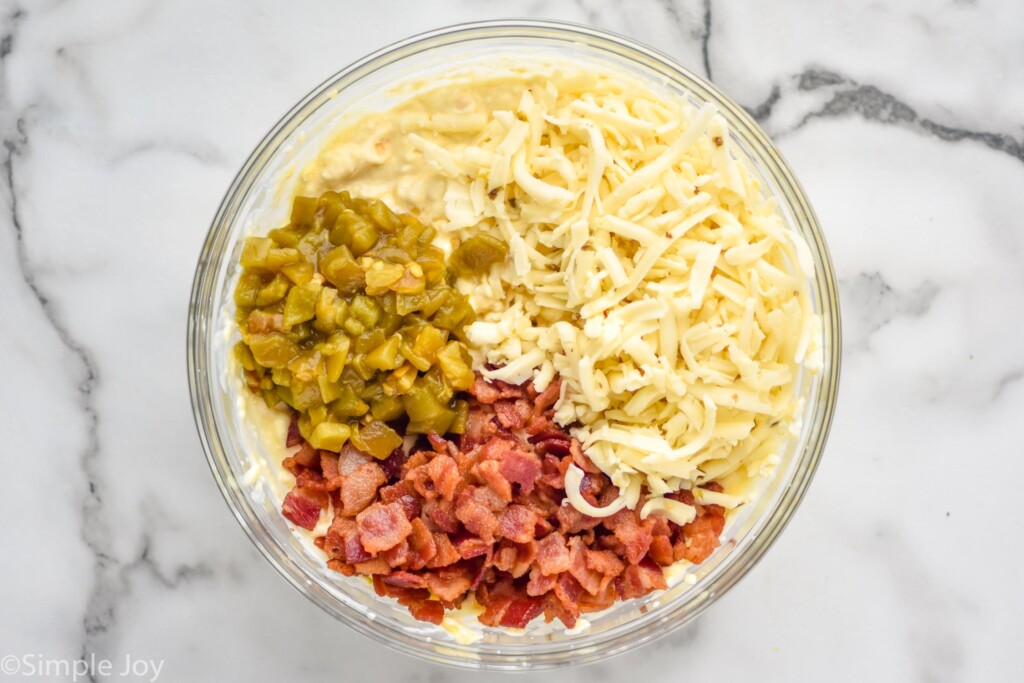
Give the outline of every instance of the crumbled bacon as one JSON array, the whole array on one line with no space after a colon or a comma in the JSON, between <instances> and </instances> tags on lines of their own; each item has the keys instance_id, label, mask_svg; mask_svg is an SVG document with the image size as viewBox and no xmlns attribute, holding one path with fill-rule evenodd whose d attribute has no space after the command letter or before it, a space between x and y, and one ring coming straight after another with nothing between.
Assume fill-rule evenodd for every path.
<instances>
[{"instance_id":1,"label":"crumbled bacon","mask_svg":"<svg viewBox=\"0 0 1024 683\"><path fill-rule=\"evenodd\" d=\"M298 419L298 413L293 413L288 427L286 439L286 447L292 447L300 444L304 442L303 438L299 430Z\"/></svg>"},{"instance_id":2,"label":"crumbled bacon","mask_svg":"<svg viewBox=\"0 0 1024 683\"><path fill-rule=\"evenodd\" d=\"M461 559L461 555L455 547L451 539L447 534L441 533L432 533L432 537L434 541L436 549L436 553L433 558L427 561L426 566L430 569L448 566L457 562Z\"/></svg>"},{"instance_id":3,"label":"crumbled bacon","mask_svg":"<svg viewBox=\"0 0 1024 683\"><path fill-rule=\"evenodd\" d=\"M570 554L564 537L559 532L553 532L539 542L537 564L542 573L548 575L556 575L569 570L570 562Z\"/></svg>"},{"instance_id":4,"label":"crumbled bacon","mask_svg":"<svg viewBox=\"0 0 1024 683\"><path fill-rule=\"evenodd\" d=\"M641 521L638 510L622 510L608 518L592 518L565 504L564 477L573 463L584 471L581 494L594 505L607 506L620 492L583 452L579 442L552 420L561 385L557 378L542 391L500 382L488 382L478 375L470 392L470 407L463 435L422 435L408 453L400 447L382 462L347 444L339 453L315 450L303 440L294 419L289 428L288 445L300 447L284 463L297 481L284 500L281 513L295 525L314 530L325 510L334 510L329 531L314 540L327 557L328 567L345 575L372 576L377 594L395 599L418 619L439 624L446 609L459 607L471 592L483 608L479 620L489 626L521 628L540 615L572 627L580 616L666 587L661 567L682 559L700 563L716 549L724 526L724 508L697 503L691 491L679 491L670 496L696 508L694 521L681 527L658 515ZM722 491L716 482L702 484L708 491Z\"/></svg>"},{"instance_id":5,"label":"crumbled bacon","mask_svg":"<svg viewBox=\"0 0 1024 683\"><path fill-rule=\"evenodd\" d=\"M497 418L502 427L507 430L516 430L524 428L528 420L533 414L533 407L524 399L519 399L515 400L500 400L492 404Z\"/></svg>"},{"instance_id":6,"label":"crumbled bacon","mask_svg":"<svg viewBox=\"0 0 1024 683\"><path fill-rule=\"evenodd\" d=\"M536 525L538 521L537 513L529 507L522 505L514 504L507 507L502 514L499 524L499 532L502 537L517 543L527 543L534 540L536 531Z\"/></svg>"},{"instance_id":7,"label":"crumbled bacon","mask_svg":"<svg viewBox=\"0 0 1024 683\"><path fill-rule=\"evenodd\" d=\"M396 479L400 476L402 467L408 458L403 448L399 447L392 452L389 457L379 463L389 481Z\"/></svg>"},{"instance_id":8,"label":"crumbled bacon","mask_svg":"<svg viewBox=\"0 0 1024 683\"><path fill-rule=\"evenodd\" d=\"M367 462L358 466L346 475L341 475L341 482L340 493L342 505L342 513L349 516L355 515L361 512L371 504L377 496L378 489L388 480L380 466L373 462Z\"/></svg>"},{"instance_id":9,"label":"crumbled bacon","mask_svg":"<svg viewBox=\"0 0 1024 683\"><path fill-rule=\"evenodd\" d=\"M318 523L322 508L320 502L307 489L295 488L286 495L282 505L282 514L290 521L297 526L310 530L314 529Z\"/></svg>"},{"instance_id":10,"label":"crumbled bacon","mask_svg":"<svg viewBox=\"0 0 1024 683\"><path fill-rule=\"evenodd\" d=\"M410 485L407 481L402 481L395 484L383 487L379 489L380 500L385 503L399 503L410 522L418 518L421 512L421 506L418 498Z\"/></svg>"},{"instance_id":11,"label":"crumbled bacon","mask_svg":"<svg viewBox=\"0 0 1024 683\"><path fill-rule=\"evenodd\" d=\"M548 386L535 398L534 412L537 416L541 416L546 411L554 406L560 395L561 380L557 378L549 382Z\"/></svg>"},{"instance_id":12,"label":"crumbled bacon","mask_svg":"<svg viewBox=\"0 0 1024 683\"><path fill-rule=\"evenodd\" d=\"M541 469L540 459L535 454L519 450L509 450L500 463L500 474L511 483L518 484L522 493L529 494L533 489Z\"/></svg>"},{"instance_id":13,"label":"crumbled bacon","mask_svg":"<svg viewBox=\"0 0 1024 683\"><path fill-rule=\"evenodd\" d=\"M496 495L505 502L511 502L513 499L513 493L511 485L508 479L502 474L501 469L502 464L495 460L486 460L476 465L476 473L492 491Z\"/></svg>"},{"instance_id":14,"label":"crumbled bacon","mask_svg":"<svg viewBox=\"0 0 1024 683\"><path fill-rule=\"evenodd\" d=\"M412 528L400 504L396 503L385 504L377 503L356 515L361 543L367 552L374 553L390 549L403 541L411 533Z\"/></svg>"},{"instance_id":15,"label":"crumbled bacon","mask_svg":"<svg viewBox=\"0 0 1024 683\"><path fill-rule=\"evenodd\" d=\"M481 374L477 373L473 384L468 392L481 403L490 405L501 399L509 399L526 398L528 395L526 387L510 384L500 380L486 380Z\"/></svg>"},{"instance_id":16,"label":"crumbled bacon","mask_svg":"<svg viewBox=\"0 0 1024 683\"><path fill-rule=\"evenodd\" d=\"M427 471L433 483L434 489L440 496L449 501L453 500L461 478L457 465L454 459L447 455L439 455L433 458L427 466Z\"/></svg>"},{"instance_id":17,"label":"crumbled bacon","mask_svg":"<svg viewBox=\"0 0 1024 683\"><path fill-rule=\"evenodd\" d=\"M456 503L455 512L456 516L469 531L489 543L493 542L494 536L499 530L500 522L498 516L507 504L489 488L481 486L472 486L467 488L460 494Z\"/></svg>"}]
</instances>

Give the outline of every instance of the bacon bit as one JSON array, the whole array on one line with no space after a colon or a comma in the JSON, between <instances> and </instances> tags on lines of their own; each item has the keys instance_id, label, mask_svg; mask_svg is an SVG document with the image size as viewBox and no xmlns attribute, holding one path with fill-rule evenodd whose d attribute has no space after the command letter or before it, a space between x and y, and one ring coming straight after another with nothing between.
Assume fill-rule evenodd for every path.
<instances>
[{"instance_id":1,"label":"bacon bit","mask_svg":"<svg viewBox=\"0 0 1024 683\"><path fill-rule=\"evenodd\" d=\"M483 481L502 501L510 503L513 499L513 494L511 485L507 479L503 476L500 470L502 464L495 460L485 460L476 466L477 474Z\"/></svg>"},{"instance_id":2,"label":"bacon bit","mask_svg":"<svg viewBox=\"0 0 1024 683\"><path fill-rule=\"evenodd\" d=\"M580 613L579 603L581 595L585 592L580 584L569 572L560 574L552 592L560 608L561 613L559 617L567 627L573 628Z\"/></svg>"},{"instance_id":3,"label":"bacon bit","mask_svg":"<svg viewBox=\"0 0 1024 683\"><path fill-rule=\"evenodd\" d=\"M427 471L433 483L435 490L446 500L450 501L454 499L458 486L462 482L458 467L454 459L447 455L436 455L427 466Z\"/></svg>"},{"instance_id":4,"label":"bacon bit","mask_svg":"<svg viewBox=\"0 0 1024 683\"><path fill-rule=\"evenodd\" d=\"M534 566L530 572L530 576L526 591L529 596L540 596L551 591L554 587L557 580L557 575L551 575L543 573L538 566Z\"/></svg>"},{"instance_id":5,"label":"bacon bit","mask_svg":"<svg viewBox=\"0 0 1024 683\"><path fill-rule=\"evenodd\" d=\"M595 527L602 523L602 519L588 516L580 512L570 505L561 505L556 515L559 526L561 532L568 534L575 534Z\"/></svg>"},{"instance_id":6,"label":"bacon bit","mask_svg":"<svg viewBox=\"0 0 1024 683\"><path fill-rule=\"evenodd\" d=\"M500 380L487 381L480 373L476 373L474 384L469 388L469 393L481 403L489 405L500 399L506 399L527 398L527 393L525 387L510 384Z\"/></svg>"},{"instance_id":7,"label":"bacon bit","mask_svg":"<svg viewBox=\"0 0 1024 683\"><path fill-rule=\"evenodd\" d=\"M395 568L409 563L409 549L408 540L403 540L397 545L385 551L381 555L391 568Z\"/></svg>"},{"instance_id":8,"label":"bacon bit","mask_svg":"<svg viewBox=\"0 0 1024 683\"><path fill-rule=\"evenodd\" d=\"M319 463L319 452L315 449L307 442L303 442L299 450L292 455L291 459L294 463L303 467L312 467Z\"/></svg>"},{"instance_id":9,"label":"bacon bit","mask_svg":"<svg viewBox=\"0 0 1024 683\"><path fill-rule=\"evenodd\" d=\"M499 525L499 534L503 537L518 543L527 543L534 540L536 526L538 519L537 514L530 508L522 505L514 504L507 507L502 515Z\"/></svg>"},{"instance_id":10,"label":"bacon bit","mask_svg":"<svg viewBox=\"0 0 1024 683\"><path fill-rule=\"evenodd\" d=\"M349 539L355 536L357 532L357 526L354 520L341 516L336 516L324 537L322 549L333 559L342 559L348 562L353 560L348 560L346 549ZM358 561L368 560L368 555Z\"/></svg>"},{"instance_id":11,"label":"bacon bit","mask_svg":"<svg viewBox=\"0 0 1024 683\"><path fill-rule=\"evenodd\" d=\"M526 433L530 435L534 435L546 431L554 429L558 429L558 425L548 417L536 417L536 416L530 420L525 429Z\"/></svg>"},{"instance_id":12,"label":"bacon bit","mask_svg":"<svg viewBox=\"0 0 1024 683\"><path fill-rule=\"evenodd\" d=\"M464 567L441 568L438 572L426 574L425 581L431 592L444 602L454 602L470 589L473 579L469 571Z\"/></svg>"},{"instance_id":13,"label":"bacon bit","mask_svg":"<svg viewBox=\"0 0 1024 683\"><path fill-rule=\"evenodd\" d=\"M404 571L396 571L382 578L383 582L393 586L405 588L423 588L427 587L427 582L423 576Z\"/></svg>"},{"instance_id":14,"label":"bacon bit","mask_svg":"<svg viewBox=\"0 0 1024 683\"><path fill-rule=\"evenodd\" d=\"M470 559L484 555L491 551L491 544L475 536L469 534L465 534L460 537L452 539L453 546L461 559Z\"/></svg>"},{"instance_id":15,"label":"bacon bit","mask_svg":"<svg viewBox=\"0 0 1024 683\"><path fill-rule=\"evenodd\" d=\"M587 560L587 549L580 537L572 537L569 542L570 564L568 571L589 594L596 595L602 584L602 575L589 566Z\"/></svg>"},{"instance_id":16,"label":"bacon bit","mask_svg":"<svg viewBox=\"0 0 1024 683\"><path fill-rule=\"evenodd\" d=\"M631 564L636 564L646 555L650 547L653 537L650 530L641 526L638 519L638 511L625 509L614 515L606 524L613 529L615 537L623 544L625 551L625 558Z\"/></svg>"},{"instance_id":17,"label":"bacon bit","mask_svg":"<svg viewBox=\"0 0 1024 683\"><path fill-rule=\"evenodd\" d=\"M456 516L470 532L478 536L489 544L494 541L494 536L499 528L499 520L497 514L503 511L506 503L486 487L468 487L458 497L455 508Z\"/></svg>"},{"instance_id":18,"label":"bacon bit","mask_svg":"<svg viewBox=\"0 0 1024 683\"><path fill-rule=\"evenodd\" d=\"M286 439L286 447L292 447L304 442L304 441L299 430L298 419L298 413L293 413L288 427Z\"/></svg>"},{"instance_id":19,"label":"bacon bit","mask_svg":"<svg viewBox=\"0 0 1024 683\"><path fill-rule=\"evenodd\" d=\"M500 393L497 387L493 385L477 372L473 386L469 389L469 393L475 397L481 404L492 404L500 398Z\"/></svg>"},{"instance_id":20,"label":"bacon bit","mask_svg":"<svg viewBox=\"0 0 1024 683\"><path fill-rule=\"evenodd\" d=\"M646 558L639 565L629 565L621 575L615 581L616 589L621 599L631 599L645 595L653 590L664 590L667 586L661 568Z\"/></svg>"},{"instance_id":21,"label":"bacon bit","mask_svg":"<svg viewBox=\"0 0 1024 683\"><path fill-rule=\"evenodd\" d=\"M428 432L427 437L428 441L434 451L435 452L441 454L450 454L449 445L451 442L434 432Z\"/></svg>"},{"instance_id":22,"label":"bacon bit","mask_svg":"<svg viewBox=\"0 0 1024 683\"><path fill-rule=\"evenodd\" d=\"M371 456L358 450L353 446L346 444L339 454L339 460L338 467L340 476L347 476L357 469L361 465L375 462L375 459Z\"/></svg>"},{"instance_id":23,"label":"bacon bit","mask_svg":"<svg viewBox=\"0 0 1024 683\"><path fill-rule=\"evenodd\" d=\"M614 585L614 581L608 580L597 595L590 595L586 593L581 594L579 598L578 605L582 613L586 613L603 610L611 606L619 599Z\"/></svg>"},{"instance_id":24,"label":"bacon bit","mask_svg":"<svg viewBox=\"0 0 1024 683\"><path fill-rule=\"evenodd\" d=\"M516 430L524 428L528 420L533 414L533 410L529 403L524 399L519 399L515 400L500 400L494 403L493 407L498 420L503 428L509 430Z\"/></svg>"},{"instance_id":25,"label":"bacon bit","mask_svg":"<svg viewBox=\"0 0 1024 683\"><path fill-rule=\"evenodd\" d=\"M353 564L354 570L356 574L365 575L385 575L391 573L391 566L381 557L373 557L372 559L362 562Z\"/></svg>"},{"instance_id":26,"label":"bacon bit","mask_svg":"<svg viewBox=\"0 0 1024 683\"><path fill-rule=\"evenodd\" d=\"M495 568L502 571L511 573L516 563L517 550L513 545L506 545L503 541L496 552L493 553L491 564Z\"/></svg>"},{"instance_id":27,"label":"bacon bit","mask_svg":"<svg viewBox=\"0 0 1024 683\"><path fill-rule=\"evenodd\" d=\"M341 477L340 493L342 504L342 513L348 516L354 516L368 507L376 498L378 489L387 481L387 477L379 465L374 462L367 462L358 466L348 474Z\"/></svg>"},{"instance_id":28,"label":"bacon bit","mask_svg":"<svg viewBox=\"0 0 1024 683\"><path fill-rule=\"evenodd\" d=\"M443 500L438 502L427 513L429 518L440 531L450 534L454 534L459 531L460 525L458 518L455 515L455 509L452 502Z\"/></svg>"},{"instance_id":29,"label":"bacon bit","mask_svg":"<svg viewBox=\"0 0 1024 683\"><path fill-rule=\"evenodd\" d=\"M282 515L297 526L309 530L313 530L319 521L321 512L327 505L328 498L325 493L294 487L285 497L282 504Z\"/></svg>"},{"instance_id":30,"label":"bacon bit","mask_svg":"<svg viewBox=\"0 0 1024 683\"><path fill-rule=\"evenodd\" d=\"M385 504L376 503L357 515L356 519L358 526L361 543L367 552L374 553L390 549L403 541L411 533L412 528L400 504L396 503Z\"/></svg>"},{"instance_id":31,"label":"bacon bit","mask_svg":"<svg viewBox=\"0 0 1024 683\"><path fill-rule=\"evenodd\" d=\"M601 474L601 470L583 453L581 444L574 438L570 443L570 451L573 464L580 468L585 474Z\"/></svg>"},{"instance_id":32,"label":"bacon bit","mask_svg":"<svg viewBox=\"0 0 1024 683\"><path fill-rule=\"evenodd\" d=\"M552 408L559 398L560 394L561 381L560 378L555 378L535 399L534 411L535 415L539 416L544 414L548 409Z\"/></svg>"},{"instance_id":33,"label":"bacon bit","mask_svg":"<svg viewBox=\"0 0 1024 683\"><path fill-rule=\"evenodd\" d=\"M673 564L674 556L672 543L669 537L662 535L657 535L652 538L652 542L648 554L651 559L659 565L666 566Z\"/></svg>"},{"instance_id":34,"label":"bacon bit","mask_svg":"<svg viewBox=\"0 0 1024 683\"><path fill-rule=\"evenodd\" d=\"M534 444L549 440L554 440L563 441L567 443L571 441L572 437L565 432L559 429L546 428L532 435L528 439L529 443Z\"/></svg>"},{"instance_id":35,"label":"bacon bit","mask_svg":"<svg viewBox=\"0 0 1024 683\"><path fill-rule=\"evenodd\" d=\"M684 526L682 532L685 540L681 558L696 564L703 562L719 545L719 537L724 527L724 517L716 515L707 515L698 518Z\"/></svg>"},{"instance_id":36,"label":"bacon bit","mask_svg":"<svg viewBox=\"0 0 1024 683\"><path fill-rule=\"evenodd\" d=\"M461 556L448 535L443 533L432 534L436 549L436 553L432 559L428 560L426 566L430 569L448 566L460 560Z\"/></svg>"},{"instance_id":37,"label":"bacon bit","mask_svg":"<svg viewBox=\"0 0 1024 683\"><path fill-rule=\"evenodd\" d=\"M412 530L408 539L411 553L410 562L410 569L421 569L437 555L437 545L431 532L421 518L417 517L411 520Z\"/></svg>"},{"instance_id":38,"label":"bacon bit","mask_svg":"<svg viewBox=\"0 0 1024 683\"><path fill-rule=\"evenodd\" d=\"M615 553L605 550L598 551L586 549L585 554L585 558L587 567L608 577L615 577L625 569L626 565Z\"/></svg>"},{"instance_id":39,"label":"bacon bit","mask_svg":"<svg viewBox=\"0 0 1024 683\"><path fill-rule=\"evenodd\" d=\"M550 454L560 458L571 454L571 444L569 440L555 439L547 439L538 442L536 448L537 455L545 456Z\"/></svg>"},{"instance_id":40,"label":"bacon bit","mask_svg":"<svg viewBox=\"0 0 1024 683\"><path fill-rule=\"evenodd\" d=\"M529 495L532 491L536 481L541 471L541 462L536 455L517 450L507 452L500 464L500 474L511 483L517 484L523 494Z\"/></svg>"},{"instance_id":41,"label":"bacon bit","mask_svg":"<svg viewBox=\"0 0 1024 683\"><path fill-rule=\"evenodd\" d=\"M539 541L538 547L537 566L544 575L556 575L569 570L570 562L570 555L565 538L555 531Z\"/></svg>"},{"instance_id":42,"label":"bacon bit","mask_svg":"<svg viewBox=\"0 0 1024 683\"><path fill-rule=\"evenodd\" d=\"M467 420L465 432L460 438L460 446L463 451L469 451L475 446L483 443L498 432L498 427L492 415L478 409L470 409Z\"/></svg>"},{"instance_id":43,"label":"bacon bit","mask_svg":"<svg viewBox=\"0 0 1024 683\"><path fill-rule=\"evenodd\" d=\"M401 475L402 467L407 459L404 449L400 447L392 452L389 457L379 463L382 469L390 481L396 479Z\"/></svg>"},{"instance_id":44,"label":"bacon bit","mask_svg":"<svg viewBox=\"0 0 1024 683\"><path fill-rule=\"evenodd\" d=\"M439 602L432 600L421 600L407 606L411 614L415 619L437 625L441 624L444 616L444 606Z\"/></svg>"},{"instance_id":45,"label":"bacon bit","mask_svg":"<svg viewBox=\"0 0 1024 683\"><path fill-rule=\"evenodd\" d=\"M421 506L412 489L408 482L403 481L392 485L383 487L378 491L381 501L387 504L392 503L399 503L402 507L407 517L411 522L419 517L421 512Z\"/></svg>"},{"instance_id":46,"label":"bacon bit","mask_svg":"<svg viewBox=\"0 0 1024 683\"><path fill-rule=\"evenodd\" d=\"M340 476L338 464L339 460L338 454L329 451L319 450L320 462L320 466L323 478L327 480L334 480Z\"/></svg>"},{"instance_id":47,"label":"bacon bit","mask_svg":"<svg viewBox=\"0 0 1024 683\"><path fill-rule=\"evenodd\" d=\"M537 556L538 548L537 541L531 540L526 543L515 543L516 553L515 562L510 572L513 577L517 579L527 574L530 570Z\"/></svg>"},{"instance_id":48,"label":"bacon bit","mask_svg":"<svg viewBox=\"0 0 1024 683\"><path fill-rule=\"evenodd\" d=\"M305 468L299 468L295 486L297 488L313 491L328 492L328 484L321 474L316 470Z\"/></svg>"},{"instance_id":49,"label":"bacon bit","mask_svg":"<svg viewBox=\"0 0 1024 683\"><path fill-rule=\"evenodd\" d=\"M346 562L353 564L366 562L374 557L371 553L366 552L361 543L358 533L353 533L346 540L344 549L345 553L344 558Z\"/></svg>"},{"instance_id":50,"label":"bacon bit","mask_svg":"<svg viewBox=\"0 0 1024 683\"><path fill-rule=\"evenodd\" d=\"M327 562L327 567L332 570L340 573L345 576L351 576L355 575L354 567L351 565L336 559L329 559Z\"/></svg>"},{"instance_id":51,"label":"bacon bit","mask_svg":"<svg viewBox=\"0 0 1024 683\"><path fill-rule=\"evenodd\" d=\"M486 555L483 557L472 583L470 587L470 591L475 591L482 585L493 585L496 580L496 573L492 565L493 549L489 549Z\"/></svg>"},{"instance_id":52,"label":"bacon bit","mask_svg":"<svg viewBox=\"0 0 1024 683\"><path fill-rule=\"evenodd\" d=\"M544 603L542 599L527 597L518 598L506 597L498 600L487 606L484 612L478 619L487 626L500 626L508 628L523 628L535 617L543 611Z\"/></svg>"}]
</instances>

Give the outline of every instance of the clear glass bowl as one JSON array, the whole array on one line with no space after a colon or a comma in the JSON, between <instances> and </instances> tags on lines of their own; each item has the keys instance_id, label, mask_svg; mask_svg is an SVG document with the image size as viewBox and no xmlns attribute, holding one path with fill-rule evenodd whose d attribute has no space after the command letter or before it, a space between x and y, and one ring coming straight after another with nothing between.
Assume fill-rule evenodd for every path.
<instances>
[{"instance_id":1,"label":"clear glass bowl","mask_svg":"<svg viewBox=\"0 0 1024 683\"><path fill-rule=\"evenodd\" d=\"M536 21L502 21L458 25L410 38L370 55L337 73L305 97L266 135L238 173L219 208L202 249L193 285L188 326L188 372L195 419L211 470L233 514L260 551L287 580L313 602L354 629L400 651L437 662L480 669L538 669L587 662L629 650L679 628L705 610L752 568L786 525L803 496L822 454L836 401L840 355L838 296L832 266L816 217L802 189L777 150L748 114L708 83L660 53L621 37L582 26ZM546 626L519 634L489 630L481 641L460 645L443 629L413 620L404 608L376 596L366 581L345 578L326 569L324 560L291 532L279 512L277 493L264 477L254 476L253 463L268 457L260 437L236 410L241 385L230 366L228 351L235 338L232 295L241 237L283 223L289 207L288 182L312 156L343 113L388 108L396 103L387 91L394 83L411 77L422 78L495 55L568 58L622 71L700 103L712 100L729 123L736 147L746 155L791 226L806 238L815 259L815 276L810 284L815 310L822 316L824 364L819 374L801 373L799 389L807 403L799 436L790 440L775 476L767 482L758 500L728 521L721 547L703 564L690 570L694 577L660 593L622 603L598 615L588 615L591 627L577 634Z\"/></svg>"}]
</instances>

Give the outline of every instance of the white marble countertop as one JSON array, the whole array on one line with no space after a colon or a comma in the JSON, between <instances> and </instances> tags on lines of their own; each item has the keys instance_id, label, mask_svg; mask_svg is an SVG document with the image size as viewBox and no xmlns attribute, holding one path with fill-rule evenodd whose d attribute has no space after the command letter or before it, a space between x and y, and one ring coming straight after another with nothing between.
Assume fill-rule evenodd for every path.
<instances>
[{"instance_id":1,"label":"white marble countertop","mask_svg":"<svg viewBox=\"0 0 1024 683\"><path fill-rule=\"evenodd\" d=\"M1024 680L1023 518L1008 514L1018 494L1001 486L1024 478L1024 352L1024 70L1024 4L1019 2L727 3L716 0L643 1L365 2L9 2L0 0L0 350L4 363L0 410L7 473L0 481L4 517L0 654L20 657L20 675L43 660L112 659L115 680L126 659L164 661L159 680L472 681L498 679L436 667L395 654L337 624L290 588L253 549L222 502L196 438L186 385L185 322L194 263L212 215L236 170L265 131L308 89L351 60L407 34L463 20L517 16L560 18L616 30L672 54L756 113L795 168L818 211L841 279L845 353L839 409L823 464L798 515L763 561L696 624L636 653L559 674L559 680L997 681Z\"/></svg>"}]
</instances>

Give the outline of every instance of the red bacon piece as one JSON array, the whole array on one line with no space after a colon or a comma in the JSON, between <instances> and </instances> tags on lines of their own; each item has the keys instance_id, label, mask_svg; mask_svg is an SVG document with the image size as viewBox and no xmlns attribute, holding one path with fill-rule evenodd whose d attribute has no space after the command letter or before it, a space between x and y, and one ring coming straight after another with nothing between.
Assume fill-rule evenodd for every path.
<instances>
[{"instance_id":1,"label":"red bacon piece","mask_svg":"<svg viewBox=\"0 0 1024 683\"><path fill-rule=\"evenodd\" d=\"M407 456L403 448L399 447L392 452L387 458L379 463L389 481L398 478L407 459Z\"/></svg>"},{"instance_id":2,"label":"red bacon piece","mask_svg":"<svg viewBox=\"0 0 1024 683\"><path fill-rule=\"evenodd\" d=\"M492 542L499 529L500 522L498 516L507 504L486 487L468 487L459 496L456 502L455 511L456 516L468 530L488 543Z\"/></svg>"},{"instance_id":3,"label":"red bacon piece","mask_svg":"<svg viewBox=\"0 0 1024 683\"><path fill-rule=\"evenodd\" d=\"M515 400L499 400L493 404L494 411L500 425L507 430L515 430L522 429L533 414L532 408L528 402L522 399Z\"/></svg>"},{"instance_id":4,"label":"red bacon piece","mask_svg":"<svg viewBox=\"0 0 1024 683\"><path fill-rule=\"evenodd\" d=\"M461 565L456 567L443 568L435 572L426 574L426 585L430 588L431 592L444 602L452 603L468 592L473 582L473 578L469 570Z\"/></svg>"},{"instance_id":5,"label":"red bacon piece","mask_svg":"<svg viewBox=\"0 0 1024 683\"><path fill-rule=\"evenodd\" d=\"M554 378L548 385L534 400L534 411L537 416L541 415L554 405L559 398L561 382L560 378Z\"/></svg>"},{"instance_id":6,"label":"red bacon piece","mask_svg":"<svg viewBox=\"0 0 1024 683\"><path fill-rule=\"evenodd\" d=\"M500 471L502 476L511 483L518 484L522 493L527 495L531 493L541 472L541 463L537 455L517 450L510 450L505 454L500 463Z\"/></svg>"},{"instance_id":7,"label":"red bacon piece","mask_svg":"<svg viewBox=\"0 0 1024 683\"><path fill-rule=\"evenodd\" d=\"M526 543L534 540L538 516L531 508L523 505L514 504L507 507L502 514L499 524L498 533L504 538L519 543Z\"/></svg>"},{"instance_id":8,"label":"red bacon piece","mask_svg":"<svg viewBox=\"0 0 1024 683\"><path fill-rule=\"evenodd\" d=\"M509 504L513 499L513 494L511 485L507 479L500 473L501 465L498 461L492 460L485 460L477 465L476 469L478 475L492 492L499 498Z\"/></svg>"},{"instance_id":9,"label":"red bacon piece","mask_svg":"<svg viewBox=\"0 0 1024 683\"><path fill-rule=\"evenodd\" d=\"M387 481L387 477L379 465L374 462L365 462L341 476L340 494L343 514L353 516L367 508L375 500L379 488Z\"/></svg>"},{"instance_id":10,"label":"red bacon piece","mask_svg":"<svg viewBox=\"0 0 1024 683\"><path fill-rule=\"evenodd\" d=\"M282 515L297 526L313 531L319 521L321 512L327 505L328 497L325 493L296 487L286 494L282 504Z\"/></svg>"},{"instance_id":11,"label":"red bacon piece","mask_svg":"<svg viewBox=\"0 0 1024 683\"><path fill-rule=\"evenodd\" d=\"M366 552L375 553L390 549L405 540L411 532L412 528L400 504L396 503L385 504L381 503L375 503L357 515L356 520L358 525L360 540Z\"/></svg>"},{"instance_id":12,"label":"red bacon piece","mask_svg":"<svg viewBox=\"0 0 1024 683\"><path fill-rule=\"evenodd\" d=\"M298 445L303 441L298 424L298 414L293 413L288 427L286 438L286 447L292 447Z\"/></svg>"},{"instance_id":13,"label":"red bacon piece","mask_svg":"<svg viewBox=\"0 0 1024 683\"><path fill-rule=\"evenodd\" d=\"M404 571L396 571L383 577L383 582L393 586L408 588L423 588L427 586L427 582L423 576Z\"/></svg>"},{"instance_id":14,"label":"red bacon piece","mask_svg":"<svg viewBox=\"0 0 1024 683\"><path fill-rule=\"evenodd\" d=\"M564 537L560 533L554 532L539 541L538 547L537 566L544 575L556 575L569 570L570 562L570 553Z\"/></svg>"}]
</instances>

